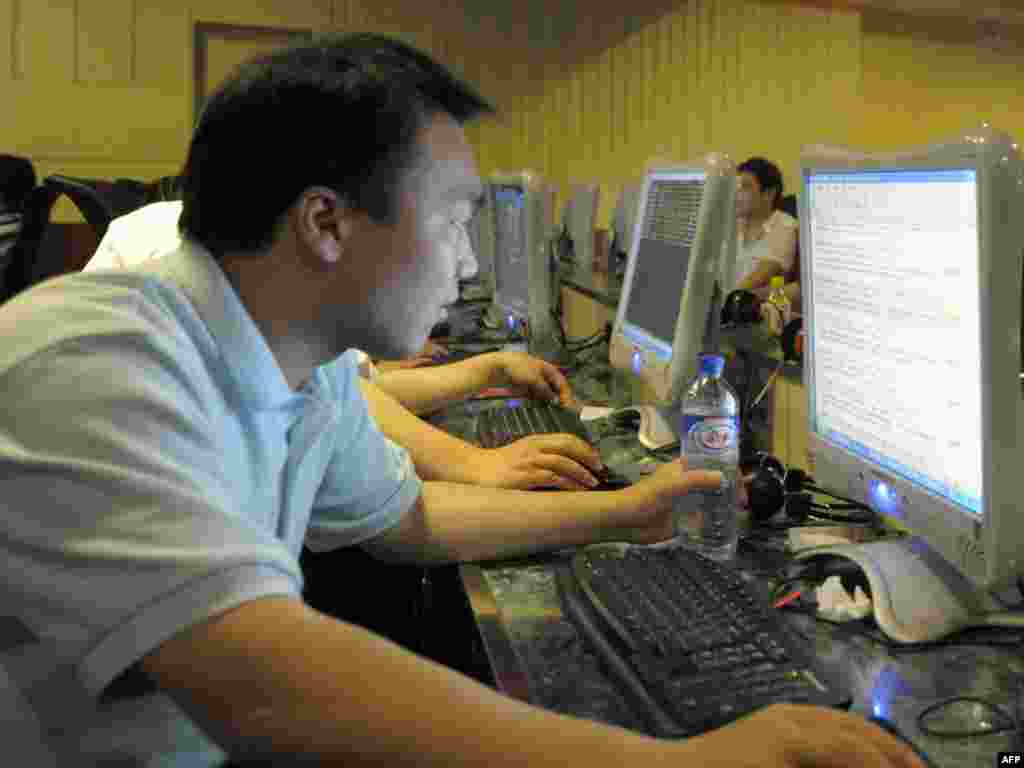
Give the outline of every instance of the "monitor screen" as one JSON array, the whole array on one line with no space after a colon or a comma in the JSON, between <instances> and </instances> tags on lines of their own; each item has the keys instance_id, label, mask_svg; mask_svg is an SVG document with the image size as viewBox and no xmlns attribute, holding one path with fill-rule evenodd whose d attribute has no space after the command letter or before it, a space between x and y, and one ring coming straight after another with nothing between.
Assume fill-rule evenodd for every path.
<instances>
[{"instance_id":1,"label":"monitor screen","mask_svg":"<svg viewBox=\"0 0 1024 768\"><path fill-rule=\"evenodd\" d=\"M521 185L496 184L493 188L495 225L495 257L494 266L496 298L503 308L527 317L529 305L529 272L523 220L524 215L525 191Z\"/></svg>"},{"instance_id":2,"label":"monitor screen","mask_svg":"<svg viewBox=\"0 0 1024 768\"><path fill-rule=\"evenodd\" d=\"M705 177L704 173L680 173L651 180L638 242L622 328L622 333L629 341L664 361L671 360L675 330L695 236Z\"/></svg>"},{"instance_id":3,"label":"monitor screen","mask_svg":"<svg viewBox=\"0 0 1024 768\"><path fill-rule=\"evenodd\" d=\"M812 316L809 426L813 435L945 499L952 507L980 522L985 510L982 488L982 376L978 178L975 169L807 171L804 178L811 256L806 266L811 292L805 306Z\"/></svg>"}]
</instances>

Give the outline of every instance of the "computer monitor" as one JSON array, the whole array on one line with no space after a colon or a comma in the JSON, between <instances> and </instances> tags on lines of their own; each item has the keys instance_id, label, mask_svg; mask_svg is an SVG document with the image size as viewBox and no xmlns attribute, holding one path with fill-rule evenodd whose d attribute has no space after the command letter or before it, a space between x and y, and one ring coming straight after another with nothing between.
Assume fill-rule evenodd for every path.
<instances>
[{"instance_id":1,"label":"computer monitor","mask_svg":"<svg viewBox=\"0 0 1024 768\"><path fill-rule=\"evenodd\" d=\"M467 226L470 242L477 260L478 268L476 276L460 283L460 294L463 299L491 299L494 294L494 257L496 245L495 222L495 213L488 186L485 183L484 201L471 218Z\"/></svg>"},{"instance_id":2,"label":"computer monitor","mask_svg":"<svg viewBox=\"0 0 1024 768\"><path fill-rule=\"evenodd\" d=\"M639 377L654 394L654 401L641 408L640 442L654 449L678 441L675 426L683 391L696 374L699 354L718 351L718 323L721 294L717 279L723 261L735 260L734 212L736 181L735 166L726 155L712 154L681 166L649 168L643 179L622 290L617 310L610 347L611 365Z\"/></svg>"},{"instance_id":3,"label":"computer monitor","mask_svg":"<svg viewBox=\"0 0 1024 768\"><path fill-rule=\"evenodd\" d=\"M560 351L552 306L552 273L549 255L549 245L553 230L554 188L529 171L497 174L489 179L488 190L494 214L495 230L494 271L495 286L491 317L511 333L526 331L529 352L546 359L557 359Z\"/></svg>"},{"instance_id":4,"label":"computer monitor","mask_svg":"<svg viewBox=\"0 0 1024 768\"><path fill-rule=\"evenodd\" d=\"M1020 360L1022 163L1011 138L987 129L948 143L893 154L866 154L821 147L805 150L802 163L801 250L805 385L808 402L808 456L816 483L865 504L911 531L911 538L835 548L833 552L858 562L872 586L876 621L892 638L903 642L931 640L977 620L991 608L983 591L1010 584L1024 572L1024 519L1019 500L1024 426L1018 370Z\"/></svg>"},{"instance_id":5,"label":"computer monitor","mask_svg":"<svg viewBox=\"0 0 1024 768\"><path fill-rule=\"evenodd\" d=\"M563 209L561 226L563 231L572 244L573 261L585 271L592 270L594 261L594 234L597 211L600 197L599 186L595 183L579 183L571 186L570 195Z\"/></svg>"}]
</instances>

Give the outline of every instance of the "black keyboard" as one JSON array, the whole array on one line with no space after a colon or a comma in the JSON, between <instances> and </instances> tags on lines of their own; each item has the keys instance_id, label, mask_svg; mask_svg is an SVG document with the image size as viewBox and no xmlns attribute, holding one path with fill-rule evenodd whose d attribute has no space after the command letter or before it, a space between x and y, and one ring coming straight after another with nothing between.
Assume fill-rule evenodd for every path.
<instances>
[{"instance_id":1,"label":"black keyboard","mask_svg":"<svg viewBox=\"0 0 1024 768\"><path fill-rule=\"evenodd\" d=\"M573 411L553 404L536 401L531 401L524 404L491 408L478 414L476 424L478 441L485 448L501 447L529 435L538 434L570 433L589 443L593 442L579 416Z\"/></svg>"},{"instance_id":2,"label":"black keyboard","mask_svg":"<svg viewBox=\"0 0 1024 768\"><path fill-rule=\"evenodd\" d=\"M672 738L692 736L727 723L771 703L784 702L848 707L850 694L836 686L781 621L765 595L737 570L682 548L598 547L579 551L557 574L564 610L605 663L606 669L644 720L651 735Z\"/></svg>"}]
</instances>

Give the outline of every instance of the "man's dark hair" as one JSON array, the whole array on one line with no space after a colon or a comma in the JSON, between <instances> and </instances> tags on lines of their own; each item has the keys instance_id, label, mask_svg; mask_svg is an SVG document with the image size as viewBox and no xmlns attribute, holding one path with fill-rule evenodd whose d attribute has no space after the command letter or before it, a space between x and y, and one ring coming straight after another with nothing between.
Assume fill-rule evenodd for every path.
<instances>
[{"instance_id":1,"label":"man's dark hair","mask_svg":"<svg viewBox=\"0 0 1024 768\"><path fill-rule=\"evenodd\" d=\"M772 208L778 208L784 193L783 177L779 168L773 162L761 157L752 157L739 165L736 170L741 173L749 173L757 179L762 192L772 189L777 190Z\"/></svg>"},{"instance_id":2,"label":"man's dark hair","mask_svg":"<svg viewBox=\"0 0 1024 768\"><path fill-rule=\"evenodd\" d=\"M318 184L337 191L348 204L383 223L393 223L396 214L398 182L417 159L417 137L431 116L446 113L460 124L495 110L472 89L427 55L405 44L377 34L322 37L246 62L211 95L194 131L181 180L183 209L179 224L182 233L218 255L231 251L256 251L270 245L279 219L307 188Z\"/></svg>"}]
</instances>

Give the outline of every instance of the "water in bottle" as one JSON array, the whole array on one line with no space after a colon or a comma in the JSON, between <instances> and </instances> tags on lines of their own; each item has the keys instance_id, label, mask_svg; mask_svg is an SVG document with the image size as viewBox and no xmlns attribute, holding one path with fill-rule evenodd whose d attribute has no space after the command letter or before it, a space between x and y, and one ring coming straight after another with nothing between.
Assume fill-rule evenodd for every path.
<instances>
[{"instance_id":1,"label":"water in bottle","mask_svg":"<svg viewBox=\"0 0 1024 768\"><path fill-rule=\"evenodd\" d=\"M685 392L682 405L681 449L690 469L707 469L722 472L723 479L720 489L709 491L692 491L677 501L675 513L675 528L680 543L716 560L729 560L735 555L738 539L737 516L737 492L740 430L738 398L722 376L724 361L720 355L702 355L697 377Z\"/></svg>"}]
</instances>

